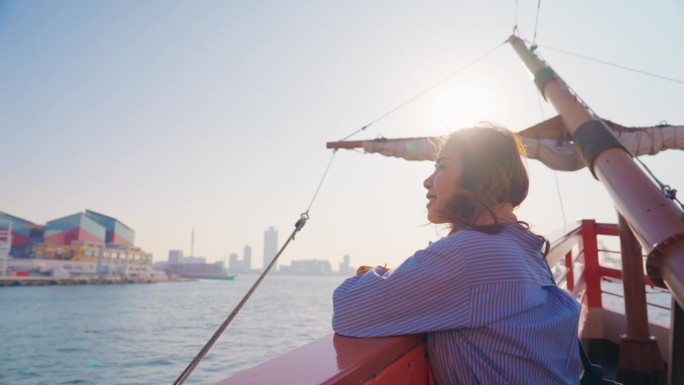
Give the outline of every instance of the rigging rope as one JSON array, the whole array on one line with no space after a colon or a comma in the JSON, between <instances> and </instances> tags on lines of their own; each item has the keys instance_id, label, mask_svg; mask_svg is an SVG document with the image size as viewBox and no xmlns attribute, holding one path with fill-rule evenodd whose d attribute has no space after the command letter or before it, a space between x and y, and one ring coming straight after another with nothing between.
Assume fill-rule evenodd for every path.
<instances>
[{"instance_id":1,"label":"rigging rope","mask_svg":"<svg viewBox=\"0 0 684 385\"><path fill-rule=\"evenodd\" d=\"M293 240L296 233L300 231L308 219L308 215L304 212L295 224L295 228L288 239L267 267L262 273L239 303L199 352L176 380L173 385L179 385L183 384L205 356L235 317L265 277L289 243Z\"/></svg>"},{"instance_id":2,"label":"rigging rope","mask_svg":"<svg viewBox=\"0 0 684 385\"><path fill-rule=\"evenodd\" d=\"M624 66L606 61L571 52L564 50L544 45L537 45L539 46L551 50L577 57L587 60L618 68L629 71L673 82L677 83L684 84L684 80L677 79L648 72Z\"/></svg>"},{"instance_id":3,"label":"rigging rope","mask_svg":"<svg viewBox=\"0 0 684 385\"><path fill-rule=\"evenodd\" d=\"M664 196L673 201L679 204L679 208L682 213L682 219L684 219L684 204L677 199L677 190L661 182L655 175L635 154L631 154L636 161L659 187ZM568 90L585 109L596 119L602 124L604 128L610 132L612 132L611 128L606 124L605 120L601 119L597 113L582 99L580 95L575 92L566 82L565 86ZM626 67L621 66L593 59L580 55L572 54L574 55L606 64L609 64L620 68L632 70ZM633 71L653 76L660 77L660 76L644 72L644 71L633 70ZM684 83L678 80L666 78L668 80ZM537 54L542 61L546 62L538 52ZM556 50L566 53L569 53L566 51Z\"/></svg>"},{"instance_id":4,"label":"rigging rope","mask_svg":"<svg viewBox=\"0 0 684 385\"><path fill-rule=\"evenodd\" d=\"M544 45L537 45L536 40L541 0L538 0L536 18L533 38L531 43L526 39L524 40L530 44L531 51L535 51L538 46L573 56L611 66L625 70L677 83L684 84L683 80L676 79L624 66L598 59L556 48ZM649 168L635 155L634 157L636 160L659 187L662 192L666 197L674 202L678 203L682 212L682 218L684 218L684 204L677 199L677 190L661 182ZM566 86L582 105L596 117L598 116L580 97L567 83ZM565 223L565 213L556 172L554 169L554 174L563 216ZM513 29L514 33L518 31L517 22L518 0L516 0L516 9L515 24ZM599 119L606 129L611 130L602 119ZM540 102L540 110L541 108L541 100Z\"/></svg>"},{"instance_id":5,"label":"rigging rope","mask_svg":"<svg viewBox=\"0 0 684 385\"><path fill-rule=\"evenodd\" d=\"M518 12L519 4L518 0L516 0L515 3L515 16L514 25L513 29L512 34L515 35L517 30L518 30Z\"/></svg>"},{"instance_id":6,"label":"rigging rope","mask_svg":"<svg viewBox=\"0 0 684 385\"><path fill-rule=\"evenodd\" d=\"M507 43L505 40L503 43L499 44L465 65L446 76L412 97L385 113L341 140L345 140L364 130L370 126L409 104L427 93L437 87L464 70L482 60L488 56L499 48Z\"/></svg>"},{"instance_id":7,"label":"rigging rope","mask_svg":"<svg viewBox=\"0 0 684 385\"><path fill-rule=\"evenodd\" d=\"M309 211L315 200L318 194L320 189L322 186L334 159L335 154L337 153L337 149L334 149L327 166L321 179L318 186L317 187L308 207L307 208L304 214L308 215Z\"/></svg>"},{"instance_id":8,"label":"rigging rope","mask_svg":"<svg viewBox=\"0 0 684 385\"><path fill-rule=\"evenodd\" d=\"M537 32L539 17L540 10L541 0L538 0L536 16L534 31L533 38L533 42L531 46L531 50L534 51L536 48L536 43L535 45L536 40Z\"/></svg>"},{"instance_id":9,"label":"rigging rope","mask_svg":"<svg viewBox=\"0 0 684 385\"><path fill-rule=\"evenodd\" d=\"M663 195L674 202L678 203L682 212L682 217L684 220L684 204L678 200L677 195L677 190L672 188L668 185L665 184L660 181L645 163L635 156L634 157L641 166L659 187Z\"/></svg>"},{"instance_id":10,"label":"rigging rope","mask_svg":"<svg viewBox=\"0 0 684 385\"><path fill-rule=\"evenodd\" d=\"M309 218L309 211L314 202L327 175L337 150L335 148L322 177L308 206L305 212L301 214L299 219L295 224L295 228L291 234L267 267L262 273L242 299L198 353L173 384L176 385L182 385L210 350L236 316L271 269L290 242L294 240L296 233L300 231L306 223Z\"/></svg>"},{"instance_id":11,"label":"rigging rope","mask_svg":"<svg viewBox=\"0 0 684 385\"><path fill-rule=\"evenodd\" d=\"M559 182L558 178L558 174L557 170L553 169L554 178L557 192L561 211L563 222L563 226L567 225L567 222L565 210ZM536 93L542 121L546 121L545 115L543 109L541 94L537 92Z\"/></svg>"},{"instance_id":12,"label":"rigging rope","mask_svg":"<svg viewBox=\"0 0 684 385\"><path fill-rule=\"evenodd\" d=\"M295 224L295 229L267 267L262 273L242 299L189 364L176 380L173 385L182 385L192 373L223 333L268 273L287 246L295 237L296 233L300 231L306 223L309 218L309 211L311 207L316 199L329 171L335 156L337 149L335 149L329 161L321 179L309 204L305 212L301 214L300 218ZM341 140L345 140L368 128L368 127L407 105L443 83L452 77L486 57L507 42L505 41L473 60L416 95L357 130L356 130Z\"/></svg>"}]
</instances>

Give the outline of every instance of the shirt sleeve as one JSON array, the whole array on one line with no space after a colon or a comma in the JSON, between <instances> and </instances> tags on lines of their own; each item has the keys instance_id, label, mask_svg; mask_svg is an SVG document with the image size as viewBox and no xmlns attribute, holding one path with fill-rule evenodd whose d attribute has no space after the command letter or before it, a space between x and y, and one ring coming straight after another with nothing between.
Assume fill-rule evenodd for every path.
<instances>
[{"instance_id":1,"label":"shirt sleeve","mask_svg":"<svg viewBox=\"0 0 684 385\"><path fill-rule=\"evenodd\" d=\"M360 337L376 337L418 333L467 327L471 320L469 278L457 248L448 237L432 244L427 248L417 252L396 269L386 272L376 268L361 276L355 276L346 280L333 292L333 328L338 334Z\"/></svg>"}]
</instances>

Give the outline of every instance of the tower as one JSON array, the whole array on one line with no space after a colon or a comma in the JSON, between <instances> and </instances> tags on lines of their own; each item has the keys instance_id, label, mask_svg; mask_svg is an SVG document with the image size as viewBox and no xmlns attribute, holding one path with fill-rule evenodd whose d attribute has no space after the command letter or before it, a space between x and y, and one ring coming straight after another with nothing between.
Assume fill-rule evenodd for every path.
<instances>
[{"instance_id":1,"label":"tower","mask_svg":"<svg viewBox=\"0 0 684 385\"><path fill-rule=\"evenodd\" d=\"M264 233L264 243L263 266L264 269L269 265L277 253L278 237L278 233L276 229L271 226ZM274 270L277 270L277 265L274 265Z\"/></svg>"},{"instance_id":2,"label":"tower","mask_svg":"<svg viewBox=\"0 0 684 385\"><path fill-rule=\"evenodd\" d=\"M231 253L229 257L229 270L232 272L237 272L241 270L241 267L239 263L237 254L235 253Z\"/></svg>"},{"instance_id":3,"label":"tower","mask_svg":"<svg viewBox=\"0 0 684 385\"><path fill-rule=\"evenodd\" d=\"M245 269L248 273L251 269L251 264L252 250L250 246L245 244L243 252L244 266Z\"/></svg>"},{"instance_id":4,"label":"tower","mask_svg":"<svg viewBox=\"0 0 684 385\"><path fill-rule=\"evenodd\" d=\"M343 263L342 261L339 265L339 272L344 275L349 274L350 270L350 257L347 253L343 258Z\"/></svg>"}]
</instances>

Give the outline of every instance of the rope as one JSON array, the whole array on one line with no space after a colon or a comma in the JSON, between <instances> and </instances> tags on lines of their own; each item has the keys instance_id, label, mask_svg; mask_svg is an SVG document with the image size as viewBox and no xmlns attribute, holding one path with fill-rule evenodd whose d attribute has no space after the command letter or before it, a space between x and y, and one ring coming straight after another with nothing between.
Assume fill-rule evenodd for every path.
<instances>
[{"instance_id":1,"label":"rope","mask_svg":"<svg viewBox=\"0 0 684 385\"><path fill-rule=\"evenodd\" d=\"M306 215L308 215L309 211L315 200L324 181L325 180L332 163L335 155L337 153L337 149L334 149L331 157L325 170L323 175L307 208L305 212Z\"/></svg>"},{"instance_id":2,"label":"rope","mask_svg":"<svg viewBox=\"0 0 684 385\"><path fill-rule=\"evenodd\" d=\"M636 160L647 173L651 178L659 187L664 196L671 200L679 205L679 207L682 212L682 219L684 219L684 204L678 200L677 195L677 190L672 188L659 180L646 164L642 162L639 158L635 156Z\"/></svg>"},{"instance_id":3,"label":"rope","mask_svg":"<svg viewBox=\"0 0 684 385\"><path fill-rule=\"evenodd\" d=\"M518 14L519 4L518 0L516 0L515 3L515 14L514 25L513 29L512 34L515 35L517 30L518 30Z\"/></svg>"},{"instance_id":4,"label":"rope","mask_svg":"<svg viewBox=\"0 0 684 385\"><path fill-rule=\"evenodd\" d=\"M294 240L296 233L300 231L306 223L309 218L309 211L313 204L327 176L337 150L335 148L322 177L308 206L305 212L301 214L299 219L295 224L295 228L289 237L269 264L235 308L193 359L190 363L174 382L174 385L182 385L210 350L236 316L271 269L290 242Z\"/></svg>"},{"instance_id":5,"label":"rope","mask_svg":"<svg viewBox=\"0 0 684 385\"><path fill-rule=\"evenodd\" d=\"M414 96L396 106L369 123L342 139L345 140L366 129L377 122L383 119L414 101L445 82L459 73L471 66L482 60L489 55L508 42L506 41L489 50L472 61L461 67L428 87Z\"/></svg>"},{"instance_id":6,"label":"rope","mask_svg":"<svg viewBox=\"0 0 684 385\"><path fill-rule=\"evenodd\" d=\"M535 43L537 34L538 23L540 11L541 0L538 0L536 16L534 31L533 37L533 41L531 46L531 50L534 51L537 47Z\"/></svg>"},{"instance_id":7,"label":"rope","mask_svg":"<svg viewBox=\"0 0 684 385\"><path fill-rule=\"evenodd\" d=\"M337 149L335 149L326 167L322 177L305 212L301 214L300 218L295 225L295 229L270 263L238 304L180 375L173 384L178 385L184 384L187 379L213 346L236 316L271 269L279 257L291 241L294 240L296 233L300 231L306 223L309 218L309 211L317 197L320 190L327 176L335 156ZM368 127L407 105L443 83L462 71L488 56L507 42L503 42L464 66L453 72L416 95L367 124L343 138L345 140L368 128Z\"/></svg>"},{"instance_id":8,"label":"rope","mask_svg":"<svg viewBox=\"0 0 684 385\"><path fill-rule=\"evenodd\" d=\"M684 84L684 80L677 79L656 74L632 68L613 63L598 59L578 54L560 49L547 46L543 45L538 46L551 50L559 52L591 61L614 67L633 72L677 83Z\"/></svg>"},{"instance_id":9,"label":"rope","mask_svg":"<svg viewBox=\"0 0 684 385\"><path fill-rule=\"evenodd\" d=\"M634 159L641 165L646 172L659 187L664 196L680 205L680 211L682 211L682 219L684 219L684 204L678 200L676 196L677 190L661 182L649 168L634 154L632 154ZM592 108L566 83L565 85L568 90L576 99L589 113L603 125L606 130L611 131L611 129L603 119L599 119L598 116ZM668 80L684 83L684 81L663 77L642 71L636 70L606 62L580 55L556 49L555 50L572 55L610 65L644 74L662 78ZM541 60L546 61L537 53Z\"/></svg>"},{"instance_id":10,"label":"rope","mask_svg":"<svg viewBox=\"0 0 684 385\"><path fill-rule=\"evenodd\" d=\"M205 356L235 317L265 277L289 243L293 240L296 233L300 231L305 224L309 217L306 213L302 213L300 219L295 223L295 228L290 236L270 263L250 289L235 308L190 363L176 380L173 385L179 385L183 384Z\"/></svg>"},{"instance_id":11,"label":"rope","mask_svg":"<svg viewBox=\"0 0 684 385\"><path fill-rule=\"evenodd\" d=\"M558 172L554 168L553 173L560 207L563 220L564 227L567 223L566 215L562 196L559 182L558 177ZM541 98L540 93L536 93L542 121L546 120L544 112Z\"/></svg>"},{"instance_id":12,"label":"rope","mask_svg":"<svg viewBox=\"0 0 684 385\"><path fill-rule=\"evenodd\" d=\"M300 215L300 219L295 224L295 228L291 234L270 263L255 282L250 289L226 319L202 348L176 380L173 385L182 385L210 350L236 316L271 269L290 242L294 240L296 233L300 231L306 223L309 218L309 211L315 200L327 176L335 155L337 151L335 149L328 163L323 175L305 212Z\"/></svg>"}]
</instances>

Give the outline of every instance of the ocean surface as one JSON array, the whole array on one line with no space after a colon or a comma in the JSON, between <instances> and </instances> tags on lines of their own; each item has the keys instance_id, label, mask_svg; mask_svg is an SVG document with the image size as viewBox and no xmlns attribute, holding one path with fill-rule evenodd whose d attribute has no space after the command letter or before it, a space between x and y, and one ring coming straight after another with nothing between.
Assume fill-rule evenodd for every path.
<instances>
[{"instance_id":1,"label":"ocean surface","mask_svg":"<svg viewBox=\"0 0 684 385\"><path fill-rule=\"evenodd\" d=\"M237 276L235 281L201 281L146 284L27 287L0 287L0 385L41 384L172 384L234 308L257 279L255 275ZM331 333L332 291L345 277L305 277L272 275L266 278L208 354L190 376L186 384L209 384Z\"/></svg>"},{"instance_id":2,"label":"ocean surface","mask_svg":"<svg viewBox=\"0 0 684 385\"><path fill-rule=\"evenodd\" d=\"M237 276L236 281L201 281L150 284L19 287L0 288L0 385L47 384L138 384L143 385L172 384L238 303L258 277L253 275ZM209 353L194 371L185 384L210 384L331 333L332 292L346 277L302 277L273 275L266 278ZM648 289L648 301L669 308L671 296L659 289ZM649 317L665 325L669 325L669 311L649 305ZM619 311L624 305L622 299L606 293L603 297L605 307ZM605 281L601 285L606 292L621 293L621 285Z\"/></svg>"}]
</instances>

